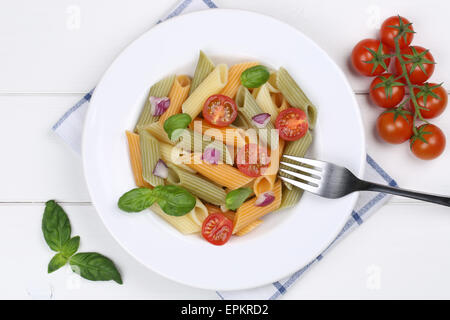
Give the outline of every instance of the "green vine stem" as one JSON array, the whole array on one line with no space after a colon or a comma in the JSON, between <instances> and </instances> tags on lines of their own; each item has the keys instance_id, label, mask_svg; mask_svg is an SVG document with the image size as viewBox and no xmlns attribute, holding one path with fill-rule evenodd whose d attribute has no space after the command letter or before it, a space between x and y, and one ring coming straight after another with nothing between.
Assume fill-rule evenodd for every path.
<instances>
[{"instance_id":1,"label":"green vine stem","mask_svg":"<svg viewBox=\"0 0 450 320\"><path fill-rule=\"evenodd\" d=\"M402 75L398 78L403 77L406 81L406 85L408 86L409 94L410 98L414 105L413 128L414 135L418 135L416 124L416 120L418 119L426 123L429 123L423 117L420 111L421 107L419 106L415 95L413 89L418 86L412 84L409 77L406 66L407 63L400 52L399 39L404 35L404 31L398 34L394 39L395 43L395 52L394 56L398 59L402 69ZM402 103L400 107L401 108L407 103Z\"/></svg>"}]
</instances>

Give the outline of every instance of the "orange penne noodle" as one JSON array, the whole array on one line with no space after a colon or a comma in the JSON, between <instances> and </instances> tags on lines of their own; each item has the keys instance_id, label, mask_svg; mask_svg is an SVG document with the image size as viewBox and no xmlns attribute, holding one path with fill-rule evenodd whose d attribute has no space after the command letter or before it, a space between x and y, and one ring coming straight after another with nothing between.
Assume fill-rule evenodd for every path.
<instances>
[{"instance_id":1,"label":"orange penne noodle","mask_svg":"<svg viewBox=\"0 0 450 320\"><path fill-rule=\"evenodd\" d=\"M253 230L260 225L263 221L261 220L256 220L254 221L248 225L242 228L240 231L236 232L237 237L238 236L242 236L248 233Z\"/></svg>"},{"instance_id":2,"label":"orange penne noodle","mask_svg":"<svg viewBox=\"0 0 450 320\"><path fill-rule=\"evenodd\" d=\"M235 213L236 212L230 211L222 212L220 208L211 204L204 203L207 209L209 214L216 213L221 213L225 216L232 221L234 221Z\"/></svg>"},{"instance_id":3,"label":"orange penne noodle","mask_svg":"<svg viewBox=\"0 0 450 320\"><path fill-rule=\"evenodd\" d=\"M264 207L254 206L257 198L255 197L252 199L247 201L240 207L238 209L235 216L233 234L234 234L240 231L251 223L257 220L263 216L271 212L276 210L280 207L281 203L282 195L281 181L280 180L275 183L273 191L275 195L275 200L270 204Z\"/></svg>"},{"instance_id":4,"label":"orange penne noodle","mask_svg":"<svg viewBox=\"0 0 450 320\"><path fill-rule=\"evenodd\" d=\"M138 134L133 133L129 131L126 131L126 134L128 142L129 150L131 165L136 185L136 186L140 187L144 187L151 188L153 187L145 181L144 181L142 173L142 164L140 148L140 138Z\"/></svg>"},{"instance_id":5,"label":"orange penne noodle","mask_svg":"<svg viewBox=\"0 0 450 320\"><path fill-rule=\"evenodd\" d=\"M170 105L164 114L162 114L158 122L163 126L165 121L171 116L177 114L181 112L181 108L183 103L188 97L191 84L191 79L186 75L177 76L170 91L168 96L170 100Z\"/></svg>"},{"instance_id":6,"label":"orange penne noodle","mask_svg":"<svg viewBox=\"0 0 450 320\"><path fill-rule=\"evenodd\" d=\"M283 153L285 142L284 140L280 139L279 143L279 147L277 152L271 152L271 164L268 169L267 174L256 178L253 187L254 192L257 197L262 193L267 192L273 190L278 173L280 159Z\"/></svg>"},{"instance_id":7,"label":"orange penne noodle","mask_svg":"<svg viewBox=\"0 0 450 320\"><path fill-rule=\"evenodd\" d=\"M186 163L187 167L188 166L203 176L214 182L231 190L233 190L247 185L255 179L252 177L248 177L232 166L227 164L210 164L202 161L199 155L192 155L191 163Z\"/></svg>"},{"instance_id":8,"label":"orange penne noodle","mask_svg":"<svg viewBox=\"0 0 450 320\"><path fill-rule=\"evenodd\" d=\"M244 133L242 129L233 127L221 127L221 128L213 126L203 119L197 118L190 124L190 128L194 130L207 136L212 137L230 146L234 146L239 148L245 145Z\"/></svg>"},{"instance_id":9,"label":"orange penne noodle","mask_svg":"<svg viewBox=\"0 0 450 320\"><path fill-rule=\"evenodd\" d=\"M272 93L271 96L273 102L277 108L279 112L280 112L290 107L290 106L286 98L279 92L277 93Z\"/></svg>"},{"instance_id":10,"label":"orange penne noodle","mask_svg":"<svg viewBox=\"0 0 450 320\"><path fill-rule=\"evenodd\" d=\"M227 84L225 86L220 93L234 99L238 90L238 89L241 84L240 78L242 73L247 69L251 67L255 66L259 64L258 62L244 62L246 63L242 63L234 65L229 69L228 80Z\"/></svg>"}]
</instances>

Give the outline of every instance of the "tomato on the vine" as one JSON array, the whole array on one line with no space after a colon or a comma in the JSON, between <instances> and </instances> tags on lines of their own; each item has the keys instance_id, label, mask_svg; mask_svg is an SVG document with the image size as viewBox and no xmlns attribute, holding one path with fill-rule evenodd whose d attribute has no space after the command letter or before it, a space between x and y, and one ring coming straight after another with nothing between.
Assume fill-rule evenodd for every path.
<instances>
[{"instance_id":1,"label":"tomato on the vine","mask_svg":"<svg viewBox=\"0 0 450 320\"><path fill-rule=\"evenodd\" d=\"M395 144L399 144L404 142L408 140L413 134L413 118L410 112L403 109L395 109L383 112L378 118L376 124L376 128L379 135L383 140L389 143Z\"/></svg>"},{"instance_id":2,"label":"tomato on the vine","mask_svg":"<svg viewBox=\"0 0 450 320\"><path fill-rule=\"evenodd\" d=\"M399 51L406 63L405 65L408 76L412 84L420 84L426 81L430 78L434 71L435 65L434 67L435 61L431 53L426 49L422 47L418 46L410 46ZM395 58L395 63L397 75L402 75L403 71L399 60Z\"/></svg>"},{"instance_id":3,"label":"tomato on the vine","mask_svg":"<svg viewBox=\"0 0 450 320\"><path fill-rule=\"evenodd\" d=\"M386 73L376 77L372 82L370 88L370 96L373 102L379 106L386 108L390 108L394 107L400 103L403 99L405 95L404 83L399 81L395 78L393 74L389 73Z\"/></svg>"},{"instance_id":4,"label":"tomato on the vine","mask_svg":"<svg viewBox=\"0 0 450 320\"><path fill-rule=\"evenodd\" d=\"M351 57L351 61L353 66L357 71L363 75L368 76L376 76L386 72L390 63L389 49L385 46L384 47L380 40L372 39L365 39L358 42L353 49Z\"/></svg>"},{"instance_id":5,"label":"tomato on the vine","mask_svg":"<svg viewBox=\"0 0 450 320\"><path fill-rule=\"evenodd\" d=\"M444 88L440 84L432 83L426 83L419 88L414 88L413 91L417 102L420 108L420 112L423 118L428 119L434 118L440 115L445 109L447 105L448 101L448 95ZM410 101L411 110L415 110L414 104Z\"/></svg>"},{"instance_id":6,"label":"tomato on the vine","mask_svg":"<svg viewBox=\"0 0 450 320\"><path fill-rule=\"evenodd\" d=\"M399 16L393 16L386 19L383 23L380 30L381 41L388 46L393 50L395 49L395 37L402 33L399 39L399 48L402 49L410 45L413 39L414 31L412 24L406 18Z\"/></svg>"},{"instance_id":7,"label":"tomato on the vine","mask_svg":"<svg viewBox=\"0 0 450 320\"><path fill-rule=\"evenodd\" d=\"M425 160L429 160L434 159L441 155L445 148L446 142L446 138L443 132L437 126L430 124L424 124L417 128L417 134L411 137L410 142L410 146L411 150L415 156L421 159Z\"/></svg>"}]
</instances>

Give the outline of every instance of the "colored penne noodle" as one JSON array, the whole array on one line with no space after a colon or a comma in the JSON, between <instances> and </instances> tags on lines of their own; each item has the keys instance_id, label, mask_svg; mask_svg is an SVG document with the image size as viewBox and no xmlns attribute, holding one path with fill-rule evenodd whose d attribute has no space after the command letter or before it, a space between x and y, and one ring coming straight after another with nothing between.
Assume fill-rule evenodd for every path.
<instances>
[{"instance_id":1,"label":"colored penne noodle","mask_svg":"<svg viewBox=\"0 0 450 320\"><path fill-rule=\"evenodd\" d=\"M191 211L187 214L191 220L199 226L201 227L205 218L207 217L209 213L207 208L200 199L196 198L196 204L193 210Z\"/></svg>"},{"instance_id":2,"label":"colored penne noodle","mask_svg":"<svg viewBox=\"0 0 450 320\"><path fill-rule=\"evenodd\" d=\"M143 179L142 164L141 154L140 147L140 138L138 134L133 133L129 131L126 131L126 135L128 143L129 149L130 160L133 173L136 186L139 187L143 187L152 188L152 186Z\"/></svg>"},{"instance_id":3,"label":"colored penne noodle","mask_svg":"<svg viewBox=\"0 0 450 320\"><path fill-rule=\"evenodd\" d=\"M256 102L263 112L270 114L272 123L275 123L279 110L277 106L274 102L271 95L273 93L278 93L279 91L271 86L269 82L267 82L258 88L253 91L252 94L254 97Z\"/></svg>"},{"instance_id":4,"label":"colored penne noodle","mask_svg":"<svg viewBox=\"0 0 450 320\"><path fill-rule=\"evenodd\" d=\"M289 189L287 186L284 186L283 189L282 199L280 207L280 209L292 207L296 205L300 200L302 196L304 191L302 189L296 188Z\"/></svg>"},{"instance_id":5,"label":"colored penne noodle","mask_svg":"<svg viewBox=\"0 0 450 320\"><path fill-rule=\"evenodd\" d=\"M240 231L236 232L236 235L239 236L243 236L247 234L256 228L261 224L264 222L261 220L256 220L254 221L248 225L242 228Z\"/></svg>"},{"instance_id":6,"label":"colored penne noodle","mask_svg":"<svg viewBox=\"0 0 450 320\"><path fill-rule=\"evenodd\" d=\"M243 129L235 127L215 127L213 126L203 119L197 118L191 123L190 128L197 132L210 137L214 137L215 139L220 141L227 145L232 146L239 148L245 145L245 142Z\"/></svg>"},{"instance_id":7,"label":"colored penne noodle","mask_svg":"<svg viewBox=\"0 0 450 320\"><path fill-rule=\"evenodd\" d=\"M228 82L225 87L224 87L220 93L234 99L238 90L239 86L241 85L241 81L240 79L242 74L245 70L254 66L258 65L258 62L246 62L238 64L237 64L230 67L229 72L228 78Z\"/></svg>"},{"instance_id":8,"label":"colored penne noodle","mask_svg":"<svg viewBox=\"0 0 450 320\"><path fill-rule=\"evenodd\" d=\"M139 134L140 138L140 144L142 160L143 179L151 185L153 186L164 185L164 180L161 178L152 174L157 162L160 160L159 141L146 131L142 130Z\"/></svg>"},{"instance_id":9,"label":"colored penne noodle","mask_svg":"<svg viewBox=\"0 0 450 320\"><path fill-rule=\"evenodd\" d=\"M190 162L191 154L182 149L176 147L165 143L160 143L160 154L162 159L166 164L171 163L186 171L193 173L196 173L196 171L185 164L185 162Z\"/></svg>"},{"instance_id":10,"label":"colored penne noodle","mask_svg":"<svg viewBox=\"0 0 450 320\"><path fill-rule=\"evenodd\" d=\"M160 118L152 115L152 110L150 101L150 97L167 97L171 89L175 79L176 75L172 75L163 79L155 84L150 88L149 93L146 99L145 104L138 120L135 128L135 132L144 129L149 125L157 121Z\"/></svg>"},{"instance_id":11,"label":"colored penne noodle","mask_svg":"<svg viewBox=\"0 0 450 320\"><path fill-rule=\"evenodd\" d=\"M193 92L214 69L215 65L203 51L200 51L198 60L193 79L191 85L189 93L189 96Z\"/></svg>"},{"instance_id":12,"label":"colored penne noodle","mask_svg":"<svg viewBox=\"0 0 450 320\"><path fill-rule=\"evenodd\" d=\"M163 126L165 121L171 116L180 113L183 102L187 99L191 85L191 79L186 75L181 75L176 77L172 87L168 95L170 102L169 108L160 116L159 121L160 125Z\"/></svg>"},{"instance_id":13,"label":"colored penne noodle","mask_svg":"<svg viewBox=\"0 0 450 320\"><path fill-rule=\"evenodd\" d=\"M174 227L179 231L184 234L190 234L197 233L201 231L201 227L197 223L192 220L189 214L182 216L172 216L167 214L161 209L159 205L155 203L149 209L155 213Z\"/></svg>"}]
</instances>

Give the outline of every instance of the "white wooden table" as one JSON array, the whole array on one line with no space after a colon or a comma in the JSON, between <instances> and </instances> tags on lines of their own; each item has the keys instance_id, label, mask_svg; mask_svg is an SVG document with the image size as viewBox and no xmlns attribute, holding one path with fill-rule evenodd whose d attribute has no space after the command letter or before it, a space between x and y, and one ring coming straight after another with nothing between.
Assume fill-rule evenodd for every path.
<instances>
[{"instance_id":1,"label":"white wooden table","mask_svg":"<svg viewBox=\"0 0 450 320\"><path fill-rule=\"evenodd\" d=\"M148 270L130 257L111 237L91 205L83 177L80 158L49 130L56 120L86 92L95 86L102 74L117 54L131 41L149 28L179 0L113 0L18 0L0 2L0 139L3 152L0 158L0 274L0 298L30 298L51 287L53 298L82 298L217 299L215 292L190 288L165 279ZM284 295L283 299L342 298L450 298L450 209L438 206L394 197L390 202L335 248ZM441 43L441 35L449 31L448 23L450 8L449 1L428 1L425 8L419 0L399 0L343 1L255 0L215 0L220 7L246 9L271 15L296 27L313 39L337 62L348 76L356 94L365 122L368 152L404 187L439 193L450 194L449 146L443 156L434 161L426 162L415 159L408 150L408 145L394 146L384 144L374 135L374 121L381 110L370 104L367 94L369 80L352 74L348 66L348 58L354 44L362 38L373 37L384 18L399 13L413 21L416 32L414 43L430 48L438 63L433 81L446 83L446 88L450 89L450 44L446 39ZM44 202L53 198L63 204L71 220L74 232L82 237L81 249L101 252L111 257L121 269L125 284L121 286L111 283L94 283L79 279L66 268L47 276L46 269L51 253L43 240L40 228ZM450 110L434 122L450 136Z\"/></svg>"}]
</instances>

